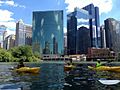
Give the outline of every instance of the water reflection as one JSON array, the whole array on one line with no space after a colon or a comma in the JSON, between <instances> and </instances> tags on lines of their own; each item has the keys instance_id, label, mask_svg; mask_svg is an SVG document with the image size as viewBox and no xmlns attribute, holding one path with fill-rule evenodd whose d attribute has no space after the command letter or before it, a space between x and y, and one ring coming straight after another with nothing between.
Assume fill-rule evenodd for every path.
<instances>
[{"instance_id":1,"label":"water reflection","mask_svg":"<svg viewBox=\"0 0 120 90\"><path fill-rule=\"evenodd\" d=\"M61 90L63 87L64 79L63 64L51 64L45 63L41 65L41 71L39 83L35 82L32 83L32 87L30 87L34 90L35 87L37 89L35 90L40 90L38 89L45 90Z\"/></svg>"},{"instance_id":2,"label":"water reflection","mask_svg":"<svg viewBox=\"0 0 120 90\"><path fill-rule=\"evenodd\" d=\"M120 83L115 85L105 85L99 82L98 80L103 79L108 80L106 79L115 80L113 79L117 80L118 79L119 81L120 77L120 73L109 72L101 71L96 71L98 72L90 70L89 70L86 65L79 65L81 66L77 66L77 68L71 71L67 72L66 71L66 75L65 79L66 83L64 85L64 90L75 90L73 89L78 90L120 90Z\"/></svg>"},{"instance_id":3,"label":"water reflection","mask_svg":"<svg viewBox=\"0 0 120 90\"><path fill-rule=\"evenodd\" d=\"M38 74L20 73L12 72L9 68L14 65L6 64L0 65L0 90L9 89L14 90L12 89L19 90L120 90L120 83L119 83L115 85L105 85L99 82L98 80L103 79L112 79L119 80L120 78L120 73L108 72L103 71L97 72L90 70L86 67L89 66L85 64L81 65L77 65L77 67L70 71L64 72L64 67L63 69L64 63L40 63L36 64L34 63L30 63L32 64L28 64L25 66L36 67L41 67L40 73Z\"/></svg>"}]
</instances>

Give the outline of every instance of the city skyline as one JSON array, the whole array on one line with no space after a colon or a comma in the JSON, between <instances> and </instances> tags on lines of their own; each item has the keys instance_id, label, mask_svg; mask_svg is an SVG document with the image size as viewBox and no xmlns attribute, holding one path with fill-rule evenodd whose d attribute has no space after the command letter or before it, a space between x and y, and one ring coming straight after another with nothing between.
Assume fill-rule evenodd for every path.
<instances>
[{"instance_id":1,"label":"city skyline","mask_svg":"<svg viewBox=\"0 0 120 90\"><path fill-rule=\"evenodd\" d=\"M120 20L120 12L117 12L117 11L120 6L119 7L120 2L117 0L73 0L75 1L71 0L48 0L46 4L46 1L39 1L35 2L32 0L30 2L23 0L22 1L16 0L3 0L1 1L0 2L0 8L1 6L0 13L0 25L5 25L11 33L15 31L16 23L19 19L22 19L25 23L33 25L32 24L32 12L35 11L42 11L57 10L61 9L59 10L64 10L64 26L66 29L66 16L69 12L74 11L72 10L76 7L81 8L91 3L95 4L94 5L99 7L100 11L100 25L102 25L103 24L105 19L110 18L115 18L116 20Z\"/></svg>"}]
</instances>

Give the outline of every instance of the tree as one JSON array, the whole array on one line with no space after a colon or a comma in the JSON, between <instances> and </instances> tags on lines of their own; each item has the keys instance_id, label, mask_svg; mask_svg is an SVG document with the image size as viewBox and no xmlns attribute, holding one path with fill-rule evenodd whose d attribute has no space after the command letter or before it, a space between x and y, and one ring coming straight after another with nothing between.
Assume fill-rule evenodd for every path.
<instances>
[{"instance_id":1,"label":"tree","mask_svg":"<svg viewBox=\"0 0 120 90\"><path fill-rule=\"evenodd\" d=\"M27 45L23 46L20 46L12 48L9 50L14 58L14 61L19 61L21 58L24 59L25 62L29 62L38 60L38 56L34 56L33 52L32 51L32 47Z\"/></svg>"},{"instance_id":2,"label":"tree","mask_svg":"<svg viewBox=\"0 0 120 90\"><path fill-rule=\"evenodd\" d=\"M3 49L0 49L0 62L7 62L12 61L12 57L13 58L11 54L12 53L10 53L7 51Z\"/></svg>"}]
</instances>

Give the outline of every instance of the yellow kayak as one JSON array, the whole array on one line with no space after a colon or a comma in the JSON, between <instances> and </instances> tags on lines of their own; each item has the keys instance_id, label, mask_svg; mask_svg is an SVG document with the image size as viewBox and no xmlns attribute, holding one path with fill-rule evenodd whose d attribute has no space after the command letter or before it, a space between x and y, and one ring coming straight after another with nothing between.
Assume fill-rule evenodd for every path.
<instances>
[{"instance_id":1,"label":"yellow kayak","mask_svg":"<svg viewBox=\"0 0 120 90\"><path fill-rule=\"evenodd\" d=\"M40 67L36 67L32 68L28 67L22 67L18 69L16 69L14 70L18 72L29 73L39 73L40 69Z\"/></svg>"},{"instance_id":2,"label":"yellow kayak","mask_svg":"<svg viewBox=\"0 0 120 90\"><path fill-rule=\"evenodd\" d=\"M111 67L105 66L96 67L88 66L89 69L101 71L108 71L110 68Z\"/></svg>"},{"instance_id":3,"label":"yellow kayak","mask_svg":"<svg viewBox=\"0 0 120 90\"><path fill-rule=\"evenodd\" d=\"M100 71L109 71L116 72L120 72L120 66L112 66L114 67L104 66L96 67L88 66L89 69Z\"/></svg>"},{"instance_id":4,"label":"yellow kayak","mask_svg":"<svg viewBox=\"0 0 120 90\"><path fill-rule=\"evenodd\" d=\"M64 71L69 71L75 68L75 66L73 65L65 65L64 67Z\"/></svg>"}]
</instances>

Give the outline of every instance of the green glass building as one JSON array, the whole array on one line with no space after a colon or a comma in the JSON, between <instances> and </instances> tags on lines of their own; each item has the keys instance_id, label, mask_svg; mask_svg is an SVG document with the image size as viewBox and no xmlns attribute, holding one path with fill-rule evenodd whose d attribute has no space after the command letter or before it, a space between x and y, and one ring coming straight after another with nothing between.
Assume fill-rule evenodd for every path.
<instances>
[{"instance_id":1,"label":"green glass building","mask_svg":"<svg viewBox=\"0 0 120 90\"><path fill-rule=\"evenodd\" d=\"M33 14L33 21L32 23L33 27L32 31L33 29L32 38L32 44L33 52L39 52L41 54L61 54L59 55L63 54L64 49L63 46L63 40L64 42L63 35L63 12L62 10L58 10L56 11L34 11Z\"/></svg>"}]
</instances>

